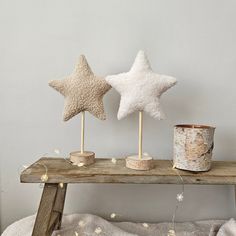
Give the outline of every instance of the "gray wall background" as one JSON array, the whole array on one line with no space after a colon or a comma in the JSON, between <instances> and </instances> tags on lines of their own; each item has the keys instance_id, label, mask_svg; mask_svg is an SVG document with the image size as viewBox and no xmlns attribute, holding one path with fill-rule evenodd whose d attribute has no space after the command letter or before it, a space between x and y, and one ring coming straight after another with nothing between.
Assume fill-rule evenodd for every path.
<instances>
[{"instance_id":1,"label":"gray wall background","mask_svg":"<svg viewBox=\"0 0 236 236\"><path fill-rule=\"evenodd\" d=\"M87 0L73 0L69 1L55 0L48 1L22 0L0 0L0 74L1 84L0 88L1 128L1 224L2 230L9 224L16 220L36 212L42 190L39 186L19 183L19 171L22 165L27 165L35 161L44 153L53 153L54 148L59 148L64 155L78 148L80 143L80 123L79 116L66 123L62 122L63 97L48 87L47 82L52 79L59 79L71 72L79 55L85 54L94 72L99 75L113 74L129 70L138 50L143 49L147 52L154 71L175 76L179 81L178 85L167 92L162 99L162 105L168 117L166 121L156 121L145 114L144 121L144 150L156 158L172 159L173 124L182 123L202 123L216 126L214 160L236 160L236 128L235 124L236 112L235 104L236 98L235 88L236 84L235 74L236 56L236 1L228 0L104 0L97 1ZM71 185L68 190L65 212L93 213L108 217L112 211L121 215L119 220L148 221L170 221L174 210L176 194L181 190L180 186L154 185ZM98 157L121 157L135 153L137 146L137 137L138 115L134 114L121 121L116 119L120 96L113 90L106 95L104 100L108 118L104 123L87 114L86 118L86 149L95 151ZM229 186L186 186L185 199L178 213L177 220L218 219L235 216L233 188Z\"/></svg>"}]
</instances>

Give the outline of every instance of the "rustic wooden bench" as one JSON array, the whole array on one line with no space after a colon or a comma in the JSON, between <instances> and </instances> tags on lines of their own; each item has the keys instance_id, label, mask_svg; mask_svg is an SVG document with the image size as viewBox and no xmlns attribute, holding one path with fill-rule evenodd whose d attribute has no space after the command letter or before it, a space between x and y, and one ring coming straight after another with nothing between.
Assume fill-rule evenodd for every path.
<instances>
[{"instance_id":1,"label":"rustic wooden bench","mask_svg":"<svg viewBox=\"0 0 236 236\"><path fill-rule=\"evenodd\" d=\"M155 184L183 184L197 184L220 185L236 185L236 162L230 161L213 161L212 168L209 172L193 173L194 172L176 170L172 168L172 164L170 160L155 160L155 168L149 171L136 171L125 167L125 159L117 159L116 164L111 161L111 159L103 159L97 158L96 163L88 167L80 167L71 165L68 161L62 158L42 158L21 173L21 183L42 183L41 177L45 172L44 164L48 170L48 179L45 184L40 203L34 227L32 235L35 236L47 236L51 235L54 229L59 229L63 212L67 186L70 183L112 183ZM179 178L179 173L184 181Z\"/></svg>"}]
</instances>

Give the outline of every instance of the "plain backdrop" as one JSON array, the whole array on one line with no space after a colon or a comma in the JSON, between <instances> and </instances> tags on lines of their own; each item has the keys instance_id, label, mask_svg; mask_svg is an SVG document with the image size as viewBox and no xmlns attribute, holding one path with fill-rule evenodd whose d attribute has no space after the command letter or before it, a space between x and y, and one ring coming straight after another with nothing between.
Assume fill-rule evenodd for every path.
<instances>
[{"instance_id":1,"label":"plain backdrop","mask_svg":"<svg viewBox=\"0 0 236 236\"><path fill-rule=\"evenodd\" d=\"M180 123L191 123L216 125L214 160L236 160L236 106L236 1L230 0L89 0L20 0L0 0L0 122L1 186L1 230L16 220L36 212L42 190L37 184L19 184L19 174L23 165L29 165L46 153L52 156L55 148L61 149L61 155L66 157L70 151L77 150L80 145L80 115L65 123L62 121L63 97L47 85L49 80L63 78L71 73L80 54L85 54L94 72L99 75L115 74L129 70L139 49L146 50L154 72L175 76L178 80L178 85L165 93L161 100L167 119L163 121L157 121L145 114L144 119L144 151L158 159L172 159L173 125ZM169 185L104 185L83 184L69 186L64 212L92 213L107 217L113 212L119 215L118 220L149 221L170 221L175 207L177 193L181 192L181 186ZM133 114L119 122L116 117L119 104L119 95L113 88L105 97L104 101L107 115L107 121L100 121L86 113L86 149L96 152L96 157L122 157L137 152L138 114ZM184 201L177 214L177 221L230 218L235 215L233 186L186 186Z\"/></svg>"}]
</instances>

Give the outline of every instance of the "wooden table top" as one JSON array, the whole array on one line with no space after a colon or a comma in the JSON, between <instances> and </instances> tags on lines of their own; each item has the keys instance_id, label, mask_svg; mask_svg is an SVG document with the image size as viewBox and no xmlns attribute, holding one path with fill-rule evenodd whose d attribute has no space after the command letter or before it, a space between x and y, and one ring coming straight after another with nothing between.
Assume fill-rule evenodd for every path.
<instances>
[{"instance_id":1,"label":"wooden table top","mask_svg":"<svg viewBox=\"0 0 236 236\"><path fill-rule=\"evenodd\" d=\"M124 159L115 159L117 160L116 164L112 163L111 159L96 158L95 164L85 167L72 166L69 161L62 158L42 158L36 162L22 172L20 178L22 183L41 183L41 177L45 172L44 164L48 170L48 179L47 183L132 183L155 184L183 184L179 175L181 175L185 184L227 184L236 185L236 161L213 161L211 170L207 172L202 172L198 173L178 170L172 168L172 162L169 160L154 160L155 168L149 171L138 171L126 168Z\"/></svg>"}]
</instances>

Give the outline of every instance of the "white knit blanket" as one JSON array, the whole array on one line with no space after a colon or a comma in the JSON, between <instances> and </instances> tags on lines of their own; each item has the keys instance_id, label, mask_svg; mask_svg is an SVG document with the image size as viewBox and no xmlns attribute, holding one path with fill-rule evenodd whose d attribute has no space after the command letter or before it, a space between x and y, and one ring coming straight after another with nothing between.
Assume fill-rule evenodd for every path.
<instances>
[{"instance_id":1,"label":"white knit blanket","mask_svg":"<svg viewBox=\"0 0 236 236\"><path fill-rule=\"evenodd\" d=\"M170 229L172 229L172 224L170 223L142 224L144 223L118 222L111 222L97 216L85 214L74 214L72 215L64 216L63 218L61 230L54 231L53 236L167 236ZM218 220L202 221L195 222L177 223L175 228L176 236L236 236L236 223L234 219L232 219L226 222ZM33 225L35 220L35 216L29 216L14 223L7 228L1 236L31 236Z\"/></svg>"}]
</instances>

